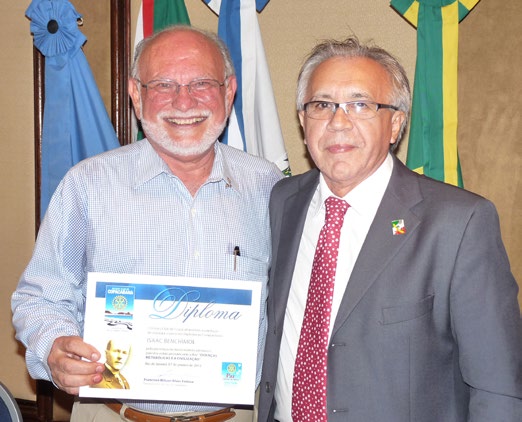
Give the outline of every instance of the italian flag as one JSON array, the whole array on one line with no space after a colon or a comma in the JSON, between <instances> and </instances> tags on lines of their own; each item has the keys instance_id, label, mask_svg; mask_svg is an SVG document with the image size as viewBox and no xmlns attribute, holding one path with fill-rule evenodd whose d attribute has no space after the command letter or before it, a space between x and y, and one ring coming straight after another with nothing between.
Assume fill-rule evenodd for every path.
<instances>
[{"instance_id":1,"label":"italian flag","mask_svg":"<svg viewBox=\"0 0 522 422\"><path fill-rule=\"evenodd\" d=\"M190 21L184 0L143 0L140 6L136 29L135 46L142 39L171 25L178 24L185 24L190 25Z\"/></svg>"}]
</instances>

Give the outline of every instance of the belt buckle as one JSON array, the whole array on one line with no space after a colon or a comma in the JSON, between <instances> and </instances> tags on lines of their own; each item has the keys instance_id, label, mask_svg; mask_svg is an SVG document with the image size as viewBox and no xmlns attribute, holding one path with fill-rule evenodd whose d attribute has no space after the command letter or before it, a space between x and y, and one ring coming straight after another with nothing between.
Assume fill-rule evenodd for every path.
<instances>
[{"instance_id":1,"label":"belt buckle","mask_svg":"<svg viewBox=\"0 0 522 422\"><path fill-rule=\"evenodd\" d=\"M170 422L185 422L197 420L192 416L186 416L181 415L177 416L173 416L170 418Z\"/></svg>"}]
</instances>

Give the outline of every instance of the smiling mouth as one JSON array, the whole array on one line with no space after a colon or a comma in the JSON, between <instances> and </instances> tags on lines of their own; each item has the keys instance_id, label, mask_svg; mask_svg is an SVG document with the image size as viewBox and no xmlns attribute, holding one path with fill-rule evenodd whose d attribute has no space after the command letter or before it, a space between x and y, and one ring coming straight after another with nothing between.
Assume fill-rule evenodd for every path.
<instances>
[{"instance_id":1,"label":"smiling mouth","mask_svg":"<svg viewBox=\"0 0 522 422\"><path fill-rule=\"evenodd\" d=\"M203 116L203 117L182 118L168 118L166 119L169 123L180 126L191 125L197 124L202 122L207 118Z\"/></svg>"}]
</instances>

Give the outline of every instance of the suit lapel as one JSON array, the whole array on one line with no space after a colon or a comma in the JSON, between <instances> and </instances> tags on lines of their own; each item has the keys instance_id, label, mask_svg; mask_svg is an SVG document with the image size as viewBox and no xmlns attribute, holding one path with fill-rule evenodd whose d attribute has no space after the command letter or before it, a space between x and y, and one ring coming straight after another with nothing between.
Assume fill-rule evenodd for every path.
<instances>
[{"instance_id":1,"label":"suit lapel","mask_svg":"<svg viewBox=\"0 0 522 422\"><path fill-rule=\"evenodd\" d=\"M414 233L419 223L418 217L412 212L412 208L422 200L417 177L414 173L407 169L399 160L394 157L394 169L388 185L354 267L339 309L333 329L333 334L341 326L370 287L386 269L388 265ZM404 220L407 233L394 235L392 228L392 221L400 219Z\"/></svg>"},{"instance_id":2,"label":"suit lapel","mask_svg":"<svg viewBox=\"0 0 522 422\"><path fill-rule=\"evenodd\" d=\"M277 324L282 324L284 320L284 314L288 297L298 251L308 208L319 181L319 174L315 169L300 177L296 175L297 184L295 184L295 192L287 197L282 206L281 225L278 233L274 233L277 246L277 250L274 256L277 256L277 260L274 264L273 272L276 278L271 281L277 290L277 294L274 298L276 317Z\"/></svg>"}]
</instances>

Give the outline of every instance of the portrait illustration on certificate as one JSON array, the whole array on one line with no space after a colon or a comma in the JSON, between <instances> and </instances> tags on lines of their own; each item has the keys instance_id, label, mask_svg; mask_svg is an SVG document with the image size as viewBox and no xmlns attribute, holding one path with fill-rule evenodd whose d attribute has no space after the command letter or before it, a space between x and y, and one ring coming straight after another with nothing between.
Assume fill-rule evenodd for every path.
<instances>
[{"instance_id":1,"label":"portrait illustration on certificate","mask_svg":"<svg viewBox=\"0 0 522 422\"><path fill-rule=\"evenodd\" d=\"M102 380L97 384L90 386L90 388L104 388L129 389L130 387L129 383L121 371L125 365L131 353L131 345L130 340L122 337L110 339L107 343L105 351L106 360L105 363L105 368L102 374Z\"/></svg>"}]
</instances>

